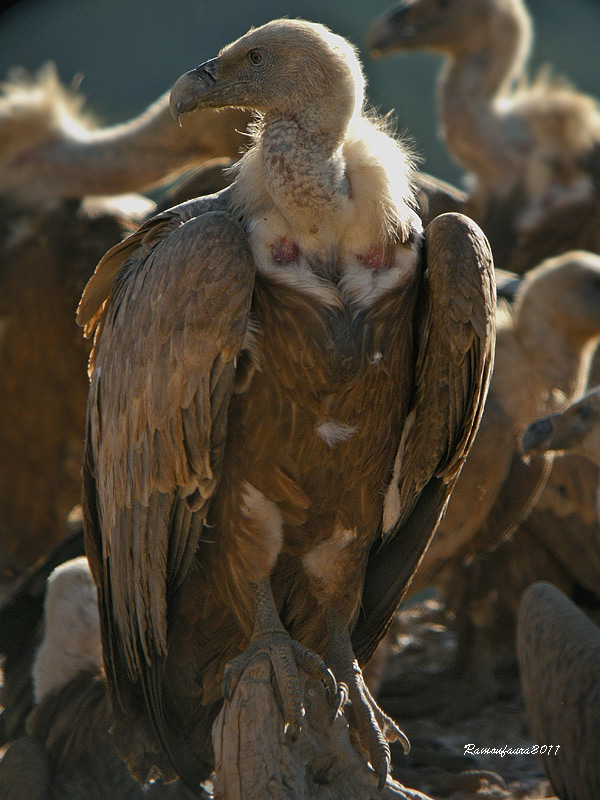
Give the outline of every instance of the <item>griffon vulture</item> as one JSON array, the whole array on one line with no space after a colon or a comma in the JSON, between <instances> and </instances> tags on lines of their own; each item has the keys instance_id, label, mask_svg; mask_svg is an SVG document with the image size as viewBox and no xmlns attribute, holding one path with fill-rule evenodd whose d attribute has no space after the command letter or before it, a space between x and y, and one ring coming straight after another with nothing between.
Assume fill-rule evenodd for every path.
<instances>
[{"instance_id":1,"label":"griffon vulture","mask_svg":"<svg viewBox=\"0 0 600 800\"><path fill-rule=\"evenodd\" d=\"M72 527L71 531L45 558L41 559L21 576L7 598L3 599L0 609L0 662L2 666L2 686L0 690L0 747L24 734L27 716L35 704L33 681L33 665L44 634L44 608L48 578L55 568L65 562L84 555L83 528L81 518Z\"/></svg>"},{"instance_id":2,"label":"griffon vulture","mask_svg":"<svg viewBox=\"0 0 600 800\"><path fill-rule=\"evenodd\" d=\"M599 666L600 662L600 630L586 615L557 588L546 582L536 582L526 591L520 604L518 626L518 650L521 679L532 733L554 791L563 800L596 800L600 795L600 726L599 722L600 694Z\"/></svg>"},{"instance_id":3,"label":"griffon vulture","mask_svg":"<svg viewBox=\"0 0 600 800\"><path fill-rule=\"evenodd\" d=\"M595 387L561 411L536 420L530 424L522 436L522 447L525 454L552 452L558 452L568 456L569 454L582 457L593 463L596 467L600 467L600 387ZM595 473L596 479L596 518L600 521L600 495L596 469ZM589 546L596 548L597 542L592 540ZM572 462L568 459L565 459L567 464ZM597 588L600 596L600 584Z\"/></svg>"},{"instance_id":4,"label":"griffon vulture","mask_svg":"<svg viewBox=\"0 0 600 800\"><path fill-rule=\"evenodd\" d=\"M423 49L443 55L445 61L438 81L440 133L451 155L467 172L472 183L468 213L482 226L490 241L496 265L523 272L545 258L572 249L592 249L591 242L600 243L597 233L599 212L594 182L600 168L600 108L595 100L543 71L530 83L524 76L532 39L532 21L522 0L468 0L441 3L436 0L406 0L372 22L367 35L367 45L375 57L387 57L399 52ZM537 260L523 263L522 247ZM563 224L561 209L568 219Z\"/></svg>"},{"instance_id":5,"label":"griffon vulture","mask_svg":"<svg viewBox=\"0 0 600 800\"><path fill-rule=\"evenodd\" d=\"M51 67L32 77L14 72L0 89L0 409L0 575L10 581L58 542L66 534L65 517L81 497L81 468L88 383L85 370L90 351L74 321L73 311L100 256L134 229L155 205L149 199L131 193L153 186L219 155L237 156L246 138L241 134L250 115L239 110L205 111L187 119L181 130L170 115L167 96L160 98L138 117L113 127L102 127L84 111L81 92L64 87Z\"/></svg>"},{"instance_id":6,"label":"griffon vulture","mask_svg":"<svg viewBox=\"0 0 600 800\"><path fill-rule=\"evenodd\" d=\"M178 128L170 113L167 94L161 96L136 118L111 126L101 126L92 113L84 111L84 98L75 85L68 89L60 83L54 65L48 64L33 77L18 69L12 70L1 86L0 117L0 194L10 196L24 206L38 206L46 201L141 192L166 183L178 175L218 157L238 156L245 143L245 131L250 115L238 109L227 109L221 114L207 108Z\"/></svg>"},{"instance_id":7,"label":"griffon vulture","mask_svg":"<svg viewBox=\"0 0 600 800\"><path fill-rule=\"evenodd\" d=\"M522 533L540 543L545 553L552 558L562 574L562 581L538 571L535 579L551 581L573 600L590 608L600 608L600 554L599 485L598 452L596 448L597 390L592 390L560 411L532 423L523 434L522 449L528 457L550 452L555 454L552 470L543 492L531 513L522 525Z\"/></svg>"},{"instance_id":8,"label":"griffon vulture","mask_svg":"<svg viewBox=\"0 0 600 800\"><path fill-rule=\"evenodd\" d=\"M405 738L367 692L360 669L381 639L442 512L477 427L492 365L495 315L491 257L484 235L468 218L452 214L437 217L423 234L412 204L410 157L363 109L364 78L354 46L321 25L298 20L277 20L248 32L212 59L179 78L170 94L175 117L198 108L240 106L258 111L253 145L238 163L235 183L216 195L184 203L153 218L103 258L82 297L77 318L93 340L83 501L87 552L99 591L105 664L116 717L115 732L122 754L142 781L154 765L196 787L211 771L210 728L225 697L231 697L245 667L262 653L272 661L289 739L295 739L303 720L298 668L325 681L334 708L343 707L383 786L390 766L389 740Z\"/></svg>"}]
</instances>

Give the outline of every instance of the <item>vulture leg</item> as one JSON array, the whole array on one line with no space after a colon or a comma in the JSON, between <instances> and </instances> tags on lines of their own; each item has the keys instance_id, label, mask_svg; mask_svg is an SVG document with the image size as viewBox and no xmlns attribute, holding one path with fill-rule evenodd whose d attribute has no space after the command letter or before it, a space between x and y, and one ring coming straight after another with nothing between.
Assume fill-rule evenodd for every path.
<instances>
[{"instance_id":1,"label":"vulture leg","mask_svg":"<svg viewBox=\"0 0 600 800\"><path fill-rule=\"evenodd\" d=\"M231 700L244 670L256 659L263 655L267 656L271 663L282 701L285 729L288 742L292 742L297 739L301 726L304 713L300 678L298 672L299 667L317 681L321 681L325 684L329 697L332 702L337 698L337 686L333 674L317 654L291 638L281 622L273 596L269 576L262 578L255 586L256 606L256 618L250 643L246 650L227 664L224 673L222 685L223 695L227 700Z\"/></svg>"},{"instance_id":2,"label":"vulture leg","mask_svg":"<svg viewBox=\"0 0 600 800\"><path fill-rule=\"evenodd\" d=\"M410 741L395 723L378 705L368 689L352 647L349 631L341 615L331 612L328 616L328 621L330 637L327 661L340 685L342 700L348 703L349 709L348 715L352 740L359 752L363 747L368 752L371 763L378 777L378 788L383 789L390 770L391 762L389 742L400 741L406 754L410 751Z\"/></svg>"}]
</instances>

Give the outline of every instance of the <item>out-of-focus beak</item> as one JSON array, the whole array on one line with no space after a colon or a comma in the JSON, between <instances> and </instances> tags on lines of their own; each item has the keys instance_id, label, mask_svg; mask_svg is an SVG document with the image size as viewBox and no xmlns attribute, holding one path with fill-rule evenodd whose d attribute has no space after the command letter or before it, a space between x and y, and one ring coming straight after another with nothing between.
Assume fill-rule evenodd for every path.
<instances>
[{"instance_id":1,"label":"out-of-focus beak","mask_svg":"<svg viewBox=\"0 0 600 800\"><path fill-rule=\"evenodd\" d=\"M220 107L226 103L220 102L222 88L220 79L221 65L218 57L205 62L194 69L187 72L176 81L170 93L170 110L175 120L180 124L181 115L201 108L214 107Z\"/></svg>"},{"instance_id":2,"label":"out-of-focus beak","mask_svg":"<svg viewBox=\"0 0 600 800\"><path fill-rule=\"evenodd\" d=\"M399 51L401 47L403 39L412 37L414 30L408 24L408 17L409 3L403 3L398 6L376 18L369 26L366 37L366 46L372 58L380 58L390 56Z\"/></svg>"},{"instance_id":3,"label":"out-of-focus beak","mask_svg":"<svg viewBox=\"0 0 600 800\"><path fill-rule=\"evenodd\" d=\"M533 453L539 453L554 449L552 438L554 431L554 423L559 415L556 414L537 420L529 425L522 437L521 443L522 449L524 454Z\"/></svg>"}]
</instances>

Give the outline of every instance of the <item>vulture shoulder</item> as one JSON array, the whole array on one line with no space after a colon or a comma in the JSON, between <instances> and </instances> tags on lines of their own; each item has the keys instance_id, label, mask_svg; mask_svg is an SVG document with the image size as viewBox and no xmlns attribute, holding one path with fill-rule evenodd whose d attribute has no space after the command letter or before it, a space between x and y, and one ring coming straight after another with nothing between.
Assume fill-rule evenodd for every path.
<instances>
[{"instance_id":1,"label":"vulture shoulder","mask_svg":"<svg viewBox=\"0 0 600 800\"><path fill-rule=\"evenodd\" d=\"M384 503L382 541L374 545L367 565L361 615L354 631L353 641L359 661L367 660L384 634L424 552L423 542L428 542L444 512L452 490L474 438L481 417L493 366L495 331L495 291L491 253L487 241L476 224L462 214L448 213L435 218L425 230L423 284L418 320L415 386L411 409L406 421L394 465L392 479Z\"/></svg>"},{"instance_id":2,"label":"vulture shoulder","mask_svg":"<svg viewBox=\"0 0 600 800\"><path fill-rule=\"evenodd\" d=\"M87 285L79 310L79 321L95 339L91 358L86 450L83 469L87 552L99 592L105 658L118 693L140 682L148 708L160 708L160 665L167 650L167 625L174 598L188 571L198 543L210 499L218 484L226 434L228 404L235 387L236 361L247 334L255 266L245 232L227 208L227 196L216 195L180 205L148 221L138 231L108 252ZM103 502L96 503L96 474L104 480ZM154 720L154 728L164 729L164 720Z\"/></svg>"}]
</instances>

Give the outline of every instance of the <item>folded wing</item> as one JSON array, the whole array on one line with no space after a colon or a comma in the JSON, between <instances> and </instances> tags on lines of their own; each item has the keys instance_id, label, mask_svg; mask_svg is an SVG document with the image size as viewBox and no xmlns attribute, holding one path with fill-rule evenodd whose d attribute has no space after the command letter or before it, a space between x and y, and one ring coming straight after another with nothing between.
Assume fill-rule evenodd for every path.
<instances>
[{"instance_id":1,"label":"folded wing","mask_svg":"<svg viewBox=\"0 0 600 800\"><path fill-rule=\"evenodd\" d=\"M227 412L235 381L236 359L242 348L247 328L254 278L254 261L242 226L211 200L186 204L152 220L103 258L82 299L80 321L96 332L92 361L84 481L84 508L88 556L98 586L105 656L115 706L131 716L134 707L142 702L142 726L166 748L173 737L166 735L161 683L169 633L169 619L180 586L188 573L220 475L227 430Z\"/></svg>"},{"instance_id":2,"label":"folded wing","mask_svg":"<svg viewBox=\"0 0 600 800\"><path fill-rule=\"evenodd\" d=\"M420 295L422 299L416 315L416 374L412 406L405 425L395 462L392 479L385 498L381 540L374 545L367 567L363 595L362 611L353 634L355 652L361 662L367 660L384 634L438 523L475 435L481 416L492 370L495 338L495 289L491 253L486 238L476 224L462 214L450 213L435 218L425 230L423 286Z\"/></svg>"}]
</instances>

